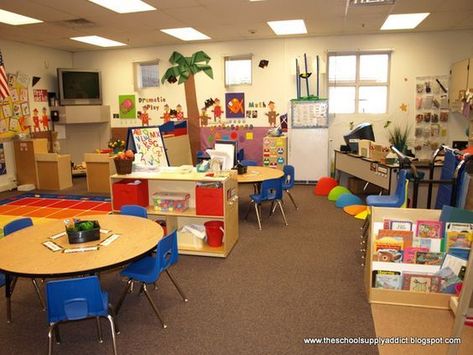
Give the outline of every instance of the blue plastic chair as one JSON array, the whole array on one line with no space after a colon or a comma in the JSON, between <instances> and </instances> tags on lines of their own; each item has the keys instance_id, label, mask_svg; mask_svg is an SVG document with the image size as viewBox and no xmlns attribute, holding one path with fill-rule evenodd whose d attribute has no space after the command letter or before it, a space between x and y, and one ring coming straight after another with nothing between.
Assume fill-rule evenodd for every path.
<instances>
[{"instance_id":1,"label":"blue plastic chair","mask_svg":"<svg viewBox=\"0 0 473 355\"><path fill-rule=\"evenodd\" d=\"M141 282L140 294L143 291L155 313L163 325L163 329L167 327L156 305L152 300L147 288L147 284L155 284L158 280L162 272L165 271L176 288L184 301L189 301L168 269L172 266L177 263L178 259L177 236L175 229L173 232L164 237L158 242L156 255L148 255L129 265L126 269L121 272L122 276L128 277L127 284L123 293L116 306L117 315L126 296L129 292L133 281Z\"/></svg>"},{"instance_id":2,"label":"blue plastic chair","mask_svg":"<svg viewBox=\"0 0 473 355\"><path fill-rule=\"evenodd\" d=\"M143 218L147 218L148 216L146 208L143 207L138 205L122 205L120 209L120 213L126 215L141 217Z\"/></svg>"},{"instance_id":3,"label":"blue plastic chair","mask_svg":"<svg viewBox=\"0 0 473 355\"><path fill-rule=\"evenodd\" d=\"M282 187L282 179L269 179L262 182L260 189L260 193L256 193L249 196L251 200L246 214L245 219L248 217L251 208L251 204L254 204L258 222L259 230L262 230L261 224L260 211L262 203L266 201L271 201L272 203L270 211L271 216L277 205L280 209L286 226L288 225L284 211L282 205L282 196L283 192Z\"/></svg>"},{"instance_id":4,"label":"blue plastic chair","mask_svg":"<svg viewBox=\"0 0 473 355\"><path fill-rule=\"evenodd\" d=\"M250 160L244 160L240 161L240 163L242 166L256 166L258 165L256 161Z\"/></svg>"},{"instance_id":5,"label":"blue plastic chair","mask_svg":"<svg viewBox=\"0 0 473 355\"><path fill-rule=\"evenodd\" d=\"M58 327L59 323L67 321L83 320L89 318L96 318L98 335L98 341L103 343L100 321L100 316L109 319L111 329L114 354L117 354L115 334L117 332L113 318L109 311L108 294L101 290L100 282L97 276L91 276L87 277L52 281L46 283L46 290L48 310L47 313L49 326L48 337L48 353L52 355L52 346L53 330L55 333L56 341L60 343L59 329Z\"/></svg>"},{"instance_id":6,"label":"blue plastic chair","mask_svg":"<svg viewBox=\"0 0 473 355\"><path fill-rule=\"evenodd\" d=\"M394 207L392 208L401 207L405 207L407 203L407 186L408 182L407 177L407 169L403 169L399 171L396 189L394 194L388 195L371 195L367 196L366 200L367 206L386 207Z\"/></svg>"},{"instance_id":7,"label":"blue plastic chair","mask_svg":"<svg viewBox=\"0 0 473 355\"><path fill-rule=\"evenodd\" d=\"M282 186L283 190L288 194L293 204L297 211L298 208L292 195L289 190L293 188L294 187L295 175L295 170L293 166L291 165L285 165L283 168L284 174Z\"/></svg>"},{"instance_id":8,"label":"blue plastic chair","mask_svg":"<svg viewBox=\"0 0 473 355\"><path fill-rule=\"evenodd\" d=\"M10 222L3 227L5 237L15 232L28 227L33 226L31 218L26 217L14 220ZM42 295L42 293L36 280L37 279L31 278L32 282L39 300L42 310L45 310L45 304ZM11 300L8 296L7 301L7 321L11 323ZM0 273L0 287L5 286L5 275L2 273ZM13 277L11 285L11 293L12 295L17 281L17 277Z\"/></svg>"}]
</instances>

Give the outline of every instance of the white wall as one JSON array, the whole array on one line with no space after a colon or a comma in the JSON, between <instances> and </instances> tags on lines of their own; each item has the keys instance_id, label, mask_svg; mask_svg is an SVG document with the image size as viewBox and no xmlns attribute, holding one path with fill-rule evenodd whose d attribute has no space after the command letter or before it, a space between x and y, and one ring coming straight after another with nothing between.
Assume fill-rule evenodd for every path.
<instances>
[{"instance_id":1,"label":"white wall","mask_svg":"<svg viewBox=\"0 0 473 355\"><path fill-rule=\"evenodd\" d=\"M118 112L118 95L134 93L132 62L160 58L160 76L170 66L168 59L174 49L187 57L199 50L203 50L212 58L210 62L214 72L214 80L209 79L203 72L196 75L196 85L199 105L203 106L203 102L210 97L223 99L226 91L223 79L223 56L252 53L254 57L253 74L253 85L237 87L227 91L245 92L245 102L275 100L278 112L286 113L289 100L296 97L295 80L295 57L301 58L305 52L309 56L313 72L315 56L319 55L324 67L327 51L392 49L390 93L388 113L383 115L335 115L331 121L330 132L333 148L342 144L342 135L348 131L350 121L358 122L371 121L375 123L375 133L378 142L387 143L387 138L383 128L384 122L388 119L394 122L408 120L409 124L414 125L415 82L417 76L438 75L448 74L451 63L473 55L473 31L419 33L315 37L309 38L244 41L213 43L198 43L137 49L124 49L75 53L73 58L75 67L91 67L101 69L104 83L103 87L105 103L110 104L113 112ZM160 96L165 97L172 109L179 103L185 107L184 90L183 85L165 83L160 88L147 90L136 95L149 97ZM466 121L459 116L449 118L449 140L465 139ZM112 119L112 126L139 125L139 121ZM162 104L158 113L151 112L152 124L161 124ZM259 113L262 118L251 122L258 126L266 125L265 108ZM258 68L259 59L269 59L269 66L265 69ZM315 73L310 81L311 93L315 95ZM408 113L401 112L399 107L403 102L409 105ZM324 83L321 83L322 94L326 93Z\"/></svg>"},{"instance_id":2,"label":"white wall","mask_svg":"<svg viewBox=\"0 0 473 355\"><path fill-rule=\"evenodd\" d=\"M8 73L15 73L19 71L27 74L31 77L36 76L41 78L39 82L35 85L34 89L45 89L49 92L57 92L56 67L70 67L72 64L72 53L64 51L29 45L11 41L0 40L0 49L2 53L5 68ZM3 186L7 186L12 178L16 177L16 169L14 160L13 145L11 141L5 142L6 150L7 175L0 176L0 192ZM48 107L48 103L37 103L33 102L33 90L30 81L29 92L30 107L31 111L35 107L40 108L44 106Z\"/></svg>"}]
</instances>

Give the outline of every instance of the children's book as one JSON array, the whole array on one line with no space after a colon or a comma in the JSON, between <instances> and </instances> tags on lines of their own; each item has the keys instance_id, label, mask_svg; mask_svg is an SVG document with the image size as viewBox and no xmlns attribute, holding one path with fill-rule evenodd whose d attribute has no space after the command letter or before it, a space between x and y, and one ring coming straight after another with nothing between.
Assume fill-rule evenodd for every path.
<instances>
[{"instance_id":1,"label":"children's book","mask_svg":"<svg viewBox=\"0 0 473 355\"><path fill-rule=\"evenodd\" d=\"M442 236L442 222L438 221L428 220L418 220L417 222L416 229L417 233L416 236L422 238L440 239Z\"/></svg>"},{"instance_id":2,"label":"children's book","mask_svg":"<svg viewBox=\"0 0 473 355\"><path fill-rule=\"evenodd\" d=\"M376 253L373 258L374 261L387 262L396 262L400 263L402 260L402 251L394 249L378 249Z\"/></svg>"},{"instance_id":3,"label":"children's book","mask_svg":"<svg viewBox=\"0 0 473 355\"><path fill-rule=\"evenodd\" d=\"M447 251L451 248L457 248L470 249L472 244L473 238L473 223L459 223L447 222L445 228L446 249Z\"/></svg>"},{"instance_id":4,"label":"children's book","mask_svg":"<svg viewBox=\"0 0 473 355\"><path fill-rule=\"evenodd\" d=\"M435 252L417 251L415 257L415 264L436 265L441 265L445 254L442 252Z\"/></svg>"},{"instance_id":5,"label":"children's book","mask_svg":"<svg viewBox=\"0 0 473 355\"><path fill-rule=\"evenodd\" d=\"M395 220L385 219L384 222L384 229L398 230L405 231L411 231L412 229L412 222L407 220Z\"/></svg>"},{"instance_id":6,"label":"children's book","mask_svg":"<svg viewBox=\"0 0 473 355\"><path fill-rule=\"evenodd\" d=\"M401 289L401 282L402 278L400 272L394 271L375 270L373 273L373 287L377 288L392 289Z\"/></svg>"},{"instance_id":7,"label":"children's book","mask_svg":"<svg viewBox=\"0 0 473 355\"><path fill-rule=\"evenodd\" d=\"M459 276L461 279L460 275L462 274L462 268L466 267L468 261L465 259L446 253L445 257L441 266L441 269L447 268L447 267L451 269L455 275Z\"/></svg>"},{"instance_id":8,"label":"children's book","mask_svg":"<svg viewBox=\"0 0 473 355\"><path fill-rule=\"evenodd\" d=\"M416 252L419 251L424 252L428 252L429 250L429 248L423 247L407 247L404 249L403 256L403 263L415 263L416 259Z\"/></svg>"},{"instance_id":9,"label":"children's book","mask_svg":"<svg viewBox=\"0 0 473 355\"><path fill-rule=\"evenodd\" d=\"M402 242L402 249L412 246L413 232L409 230L398 230L386 229L382 229L378 231L378 234L377 239L380 240L383 238L387 237L395 239L401 242Z\"/></svg>"},{"instance_id":10,"label":"children's book","mask_svg":"<svg viewBox=\"0 0 473 355\"><path fill-rule=\"evenodd\" d=\"M441 279L440 288L440 292L443 293L448 293L452 294L456 293L455 286L459 283L463 281L449 268L451 267L446 267L441 269L436 273L435 272L435 276L439 276Z\"/></svg>"},{"instance_id":11,"label":"children's book","mask_svg":"<svg viewBox=\"0 0 473 355\"><path fill-rule=\"evenodd\" d=\"M440 277L430 274L413 273L409 272L404 272L402 279L402 289L411 291L416 292L439 292L440 288Z\"/></svg>"},{"instance_id":12,"label":"children's book","mask_svg":"<svg viewBox=\"0 0 473 355\"><path fill-rule=\"evenodd\" d=\"M398 239L390 237L383 237L374 241L374 250L377 251L381 249L387 249L402 250L404 244L403 240Z\"/></svg>"}]
</instances>

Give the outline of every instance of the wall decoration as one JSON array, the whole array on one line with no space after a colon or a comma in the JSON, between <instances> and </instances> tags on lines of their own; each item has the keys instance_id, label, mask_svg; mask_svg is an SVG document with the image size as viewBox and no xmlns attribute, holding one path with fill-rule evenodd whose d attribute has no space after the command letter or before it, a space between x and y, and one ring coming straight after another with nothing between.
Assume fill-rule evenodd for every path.
<instances>
[{"instance_id":1,"label":"wall decoration","mask_svg":"<svg viewBox=\"0 0 473 355\"><path fill-rule=\"evenodd\" d=\"M39 132L41 131L40 124L40 118L38 112L39 112L38 109L35 108L33 111L33 117L32 115L33 125L33 131L35 132Z\"/></svg>"},{"instance_id":2,"label":"wall decoration","mask_svg":"<svg viewBox=\"0 0 473 355\"><path fill-rule=\"evenodd\" d=\"M292 100L291 105L291 128L328 128L328 104L327 100L315 100L311 101L301 100Z\"/></svg>"},{"instance_id":3,"label":"wall decoration","mask_svg":"<svg viewBox=\"0 0 473 355\"><path fill-rule=\"evenodd\" d=\"M214 118L214 123L219 122L221 122L221 117L224 111L222 109L220 104L220 100L217 98L215 98L213 105L213 110L212 110Z\"/></svg>"},{"instance_id":4,"label":"wall decoration","mask_svg":"<svg viewBox=\"0 0 473 355\"><path fill-rule=\"evenodd\" d=\"M268 117L268 122L271 127L275 127L276 125L276 120L278 115L279 117L279 113L276 112L275 108L275 104L273 101L269 101L268 105L269 111L264 114Z\"/></svg>"},{"instance_id":5,"label":"wall decoration","mask_svg":"<svg viewBox=\"0 0 473 355\"><path fill-rule=\"evenodd\" d=\"M144 105L142 113L141 111L138 111L139 118L141 121L142 126L149 126L149 114L147 113L148 107Z\"/></svg>"},{"instance_id":6,"label":"wall decoration","mask_svg":"<svg viewBox=\"0 0 473 355\"><path fill-rule=\"evenodd\" d=\"M46 107L43 107L42 110L42 114L41 118L42 128L44 131L48 131L49 129L49 120L48 111Z\"/></svg>"},{"instance_id":7,"label":"wall decoration","mask_svg":"<svg viewBox=\"0 0 473 355\"><path fill-rule=\"evenodd\" d=\"M48 100L48 93L46 89L35 89L34 88L33 93L34 102L47 102Z\"/></svg>"},{"instance_id":8,"label":"wall decoration","mask_svg":"<svg viewBox=\"0 0 473 355\"><path fill-rule=\"evenodd\" d=\"M158 126L152 126L144 128L130 128L128 132L128 143L130 140L130 135L132 137L136 154L135 155L135 159L139 165L141 165L147 168L153 168L161 166L168 166L168 162L161 133Z\"/></svg>"},{"instance_id":9,"label":"wall decoration","mask_svg":"<svg viewBox=\"0 0 473 355\"><path fill-rule=\"evenodd\" d=\"M260 61L258 66L263 69L267 67L269 63L269 61L267 60L264 59L260 60Z\"/></svg>"},{"instance_id":10,"label":"wall decoration","mask_svg":"<svg viewBox=\"0 0 473 355\"><path fill-rule=\"evenodd\" d=\"M0 143L0 175L5 175L7 174L6 163L4 148L3 143Z\"/></svg>"},{"instance_id":11,"label":"wall decoration","mask_svg":"<svg viewBox=\"0 0 473 355\"><path fill-rule=\"evenodd\" d=\"M207 114L207 109L208 108L204 107L201 109L201 113L199 117L200 121L200 126L202 127L206 127L208 124L210 118Z\"/></svg>"},{"instance_id":12,"label":"wall decoration","mask_svg":"<svg viewBox=\"0 0 473 355\"><path fill-rule=\"evenodd\" d=\"M119 110L120 118L123 119L127 119L136 118L136 100L135 95L119 95Z\"/></svg>"},{"instance_id":13,"label":"wall decoration","mask_svg":"<svg viewBox=\"0 0 473 355\"><path fill-rule=\"evenodd\" d=\"M176 110L175 117L178 121L182 121L184 118L184 112L182 111L182 107L179 103L176 107Z\"/></svg>"},{"instance_id":14,"label":"wall decoration","mask_svg":"<svg viewBox=\"0 0 473 355\"><path fill-rule=\"evenodd\" d=\"M243 118L245 117L245 113L244 111L245 107L244 100L244 93L226 93L225 95L226 109L226 117L229 118Z\"/></svg>"},{"instance_id":15,"label":"wall decoration","mask_svg":"<svg viewBox=\"0 0 473 355\"><path fill-rule=\"evenodd\" d=\"M164 109L163 114L164 115L160 117L164 120L164 123L166 123L170 121L171 120L171 116L170 109L168 104L165 104L163 108Z\"/></svg>"},{"instance_id":16,"label":"wall decoration","mask_svg":"<svg viewBox=\"0 0 473 355\"><path fill-rule=\"evenodd\" d=\"M447 143L448 139L448 88L449 75L441 75L439 76L424 76L416 78L415 117L415 143L416 157L423 159L430 159L433 150L437 149L440 144Z\"/></svg>"}]
</instances>

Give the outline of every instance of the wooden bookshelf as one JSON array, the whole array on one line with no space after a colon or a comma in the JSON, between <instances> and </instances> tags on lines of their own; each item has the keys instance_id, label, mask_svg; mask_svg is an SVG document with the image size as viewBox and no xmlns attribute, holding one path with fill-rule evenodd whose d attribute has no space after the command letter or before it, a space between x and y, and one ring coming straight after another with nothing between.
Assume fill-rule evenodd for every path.
<instances>
[{"instance_id":1,"label":"wooden bookshelf","mask_svg":"<svg viewBox=\"0 0 473 355\"><path fill-rule=\"evenodd\" d=\"M223 177L206 177L205 174L193 172L191 173L135 173L124 175L119 175L115 174L110 177L111 184L121 181L122 179L141 180L146 180L148 185L148 202L147 211L149 216L154 217L158 216L165 220L168 232L177 228L179 254L194 255L217 257L227 257L238 240L238 185L235 174ZM223 193L223 216L218 216L197 214L196 207L196 185L200 182L218 182L222 183ZM205 243L196 241L195 245L188 243L183 243L184 239L189 240L189 233L180 232L179 230L186 224L202 224L212 220L224 221L224 244L220 247L210 247ZM176 211L170 211L166 212L155 209L152 196L156 192L165 192L184 192L190 194L189 204L189 208L182 212ZM112 194L112 207L113 205L113 188L111 188Z\"/></svg>"}]
</instances>

